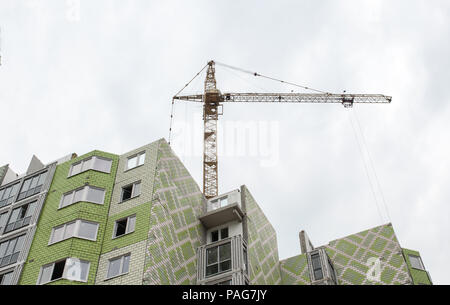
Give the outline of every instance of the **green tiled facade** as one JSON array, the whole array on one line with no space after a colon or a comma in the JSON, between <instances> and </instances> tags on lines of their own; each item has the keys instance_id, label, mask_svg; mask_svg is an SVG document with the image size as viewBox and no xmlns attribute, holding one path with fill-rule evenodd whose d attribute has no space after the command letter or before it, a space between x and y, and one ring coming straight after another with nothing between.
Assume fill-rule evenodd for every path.
<instances>
[{"instance_id":1,"label":"green tiled facade","mask_svg":"<svg viewBox=\"0 0 450 305\"><path fill-rule=\"evenodd\" d=\"M311 282L309 274L308 265L306 254L303 254L296 256L280 261L281 283L284 285L309 285Z\"/></svg>"},{"instance_id":2,"label":"green tiled facade","mask_svg":"<svg viewBox=\"0 0 450 305\"><path fill-rule=\"evenodd\" d=\"M91 262L87 284L94 284L98 262L102 247L111 196L117 165L118 156L100 151L94 151L57 166L53 180L48 193L47 199L43 207L29 254L20 279L20 284L33 285L37 283L41 267L45 265L65 258L72 257ZM81 219L99 223L99 227L96 242L77 238L70 238L51 245L49 243L52 228L76 219ZM103 205L87 202L79 202L59 209L62 195L85 185L95 186L105 189L105 197ZM111 173L109 174L93 170L86 171L68 178L69 170L72 164L92 156L97 156L112 159ZM61 279L48 284L85 284L83 283Z\"/></svg>"},{"instance_id":3,"label":"green tiled facade","mask_svg":"<svg viewBox=\"0 0 450 305\"><path fill-rule=\"evenodd\" d=\"M415 256L420 257L420 253L417 251L407 249L403 249L403 254L405 259L411 276L414 284L417 285L431 285L432 283L430 276L427 271L419 269L412 267L409 256L411 255Z\"/></svg>"},{"instance_id":4,"label":"green tiled facade","mask_svg":"<svg viewBox=\"0 0 450 305\"><path fill-rule=\"evenodd\" d=\"M281 284L281 278L279 265L278 248L276 234L274 229L261 209L256 202L253 197L244 185L241 189L244 195L248 234L248 256L250 275L249 273L250 284L271 285Z\"/></svg>"}]
</instances>

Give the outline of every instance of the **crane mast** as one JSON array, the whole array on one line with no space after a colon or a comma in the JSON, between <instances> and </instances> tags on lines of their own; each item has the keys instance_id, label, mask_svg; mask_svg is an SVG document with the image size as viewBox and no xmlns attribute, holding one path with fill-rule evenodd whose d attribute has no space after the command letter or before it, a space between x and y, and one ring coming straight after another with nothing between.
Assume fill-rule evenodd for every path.
<instances>
[{"instance_id":1,"label":"crane mast","mask_svg":"<svg viewBox=\"0 0 450 305\"><path fill-rule=\"evenodd\" d=\"M218 196L218 168L217 145L217 126L218 116L223 114L221 113L223 103L250 102L292 103L339 103L348 108L352 107L354 103L391 103L392 97L379 94L350 94L346 93L342 94L320 93L222 93L217 89L215 75L215 61L208 61L206 76L204 87L204 94L180 96L174 96L173 99L203 103L204 137L203 166L203 193L207 199ZM254 76L261 76L255 72Z\"/></svg>"}]
</instances>

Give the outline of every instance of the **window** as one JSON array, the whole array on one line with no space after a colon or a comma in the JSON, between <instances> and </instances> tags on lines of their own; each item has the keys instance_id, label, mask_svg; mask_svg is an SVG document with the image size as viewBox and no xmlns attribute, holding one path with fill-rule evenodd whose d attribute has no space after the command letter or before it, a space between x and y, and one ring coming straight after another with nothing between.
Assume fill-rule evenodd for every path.
<instances>
[{"instance_id":1,"label":"window","mask_svg":"<svg viewBox=\"0 0 450 305\"><path fill-rule=\"evenodd\" d=\"M244 244L243 251L243 256L244 260L243 264L244 264L243 268L248 276L249 271L248 264L248 262L247 249L245 245Z\"/></svg>"},{"instance_id":2,"label":"window","mask_svg":"<svg viewBox=\"0 0 450 305\"><path fill-rule=\"evenodd\" d=\"M136 215L133 215L126 218L118 220L115 223L113 238L122 236L129 233L134 232L136 220Z\"/></svg>"},{"instance_id":3,"label":"window","mask_svg":"<svg viewBox=\"0 0 450 305\"><path fill-rule=\"evenodd\" d=\"M1 214L0 215L0 233L2 229L6 224L7 222L7 217L8 213L6 212Z\"/></svg>"},{"instance_id":4,"label":"window","mask_svg":"<svg viewBox=\"0 0 450 305\"><path fill-rule=\"evenodd\" d=\"M412 268L423 270L425 270L425 269L422 262L420 257L418 256L413 255L409 255L409 258Z\"/></svg>"},{"instance_id":5,"label":"window","mask_svg":"<svg viewBox=\"0 0 450 305\"><path fill-rule=\"evenodd\" d=\"M335 284L339 284L337 282L335 270L333 265L330 259L328 257L328 263L331 276L332 279Z\"/></svg>"},{"instance_id":6,"label":"window","mask_svg":"<svg viewBox=\"0 0 450 305\"><path fill-rule=\"evenodd\" d=\"M126 167L125 170L129 170L141 165L143 165L145 160L145 151L138 154L132 156L127 159Z\"/></svg>"},{"instance_id":7,"label":"window","mask_svg":"<svg viewBox=\"0 0 450 305\"><path fill-rule=\"evenodd\" d=\"M13 272L11 270L11 272L3 274L0 274L0 285L11 285L12 283Z\"/></svg>"},{"instance_id":8,"label":"window","mask_svg":"<svg viewBox=\"0 0 450 305\"><path fill-rule=\"evenodd\" d=\"M91 186L87 186L67 193L62 196L60 204L60 208L62 208L80 201L84 201L99 204L103 204L104 200L105 190L103 189Z\"/></svg>"},{"instance_id":9,"label":"window","mask_svg":"<svg viewBox=\"0 0 450 305\"><path fill-rule=\"evenodd\" d=\"M213 210L224 207L228 205L228 197L223 197L221 198L215 199L210 202L211 211L212 210Z\"/></svg>"},{"instance_id":10,"label":"window","mask_svg":"<svg viewBox=\"0 0 450 305\"><path fill-rule=\"evenodd\" d=\"M23 235L0 243L0 267L15 263L17 262L20 252L22 249L25 239L25 235Z\"/></svg>"},{"instance_id":11,"label":"window","mask_svg":"<svg viewBox=\"0 0 450 305\"><path fill-rule=\"evenodd\" d=\"M50 244L56 243L63 240L74 237L95 241L97 239L97 235L99 224L97 223L84 220L76 220L53 228L52 231L49 243Z\"/></svg>"},{"instance_id":12,"label":"window","mask_svg":"<svg viewBox=\"0 0 450 305\"><path fill-rule=\"evenodd\" d=\"M108 279L114 277L128 273L129 269L130 259L130 253L125 255L109 260L109 263L107 277Z\"/></svg>"},{"instance_id":13,"label":"window","mask_svg":"<svg viewBox=\"0 0 450 305\"><path fill-rule=\"evenodd\" d=\"M227 243L214 247L208 248L206 251L206 277L211 276L226 271L231 270L231 243Z\"/></svg>"},{"instance_id":14,"label":"window","mask_svg":"<svg viewBox=\"0 0 450 305\"><path fill-rule=\"evenodd\" d=\"M5 229L5 232L9 232L28 225L29 224L36 206L37 202L38 201L35 201L17 208L12 211L11 216L7 225Z\"/></svg>"},{"instance_id":15,"label":"window","mask_svg":"<svg viewBox=\"0 0 450 305\"><path fill-rule=\"evenodd\" d=\"M91 169L94 170L106 173L110 173L111 170L112 160L110 159L94 156L72 164L71 168L70 168L68 177L70 177L86 171Z\"/></svg>"},{"instance_id":16,"label":"window","mask_svg":"<svg viewBox=\"0 0 450 305\"><path fill-rule=\"evenodd\" d=\"M80 260L76 258L66 258L66 259L49 264L42 267L40 273L38 284L43 284L60 279L69 279L67 280L86 282L88 277L90 267L90 263L88 261Z\"/></svg>"},{"instance_id":17,"label":"window","mask_svg":"<svg viewBox=\"0 0 450 305\"><path fill-rule=\"evenodd\" d=\"M313 253L315 254L311 254L311 261L313 269L314 280L321 280L323 277L322 267L321 265L320 254L318 253Z\"/></svg>"},{"instance_id":18,"label":"window","mask_svg":"<svg viewBox=\"0 0 450 305\"><path fill-rule=\"evenodd\" d=\"M8 205L12 203L17 192L19 187L19 183L17 183L13 185L0 190L0 208Z\"/></svg>"},{"instance_id":19,"label":"window","mask_svg":"<svg viewBox=\"0 0 450 305\"><path fill-rule=\"evenodd\" d=\"M139 181L129 185L128 185L122 188L121 201L122 202L140 195L140 181Z\"/></svg>"},{"instance_id":20,"label":"window","mask_svg":"<svg viewBox=\"0 0 450 305\"><path fill-rule=\"evenodd\" d=\"M211 242L214 242L223 239L228 238L228 227L213 231L211 233Z\"/></svg>"},{"instance_id":21,"label":"window","mask_svg":"<svg viewBox=\"0 0 450 305\"><path fill-rule=\"evenodd\" d=\"M36 194L40 192L42 187L45 182L47 174L47 172L44 172L40 174L30 178L26 179L23 184L17 200L20 200L25 198Z\"/></svg>"}]
</instances>

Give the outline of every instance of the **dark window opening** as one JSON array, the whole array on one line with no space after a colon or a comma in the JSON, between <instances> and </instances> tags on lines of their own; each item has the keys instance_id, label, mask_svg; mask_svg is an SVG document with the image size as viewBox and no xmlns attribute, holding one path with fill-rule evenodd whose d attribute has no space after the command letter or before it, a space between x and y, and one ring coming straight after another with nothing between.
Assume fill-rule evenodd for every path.
<instances>
[{"instance_id":1,"label":"dark window opening","mask_svg":"<svg viewBox=\"0 0 450 305\"><path fill-rule=\"evenodd\" d=\"M116 222L116 228L115 237L121 236L125 234L126 232L127 222L127 218Z\"/></svg>"},{"instance_id":2,"label":"dark window opening","mask_svg":"<svg viewBox=\"0 0 450 305\"><path fill-rule=\"evenodd\" d=\"M228 237L228 228L225 228L221 229L221 239L229 238Z\"/></svg>"},{"instance_id":3,"label":"dark window opening","mask_svg":"<svg viewBox=\"0 0 450 305\"><path fill-rule=\"evenodd\" d=\"M320 254L318 253L316 253L311 255L311 260L313 269L314 279L315 280L320 280L323 278L323 274L320 259Z\"/></svg>"},{"instance_id":4,"label":"dark window opening","mask_svg":"<svg viewBox=\"0 0 450 305\"><path fill-rule=\"evenodd\" d=\"M218 241L219 239L219 233L216 229L216 231L212 231L211 234L211 241L214 242Z\"/></svg>"},{"instance_id":5,"label":"dark window opening","mask_svg":"<svg viewBox=\"0 0 450 305\"><path fill-rule=\"evenodd\" d=\"M132 193L133 185L132 185L122 188L122 201L123 201L130 199L132 197Z\"/></svg>"},{"instance_id":6,"label":"dark window opening","mask_svg":"<svg viewBox=\"0 0 450 305\"><path fill-rule=\"evenodd\" d=\"M55 263L53 271L51 278L51 280L54 280L62 278L63 276L66 260L65 260Z\"/></svg>"}]
</instances>

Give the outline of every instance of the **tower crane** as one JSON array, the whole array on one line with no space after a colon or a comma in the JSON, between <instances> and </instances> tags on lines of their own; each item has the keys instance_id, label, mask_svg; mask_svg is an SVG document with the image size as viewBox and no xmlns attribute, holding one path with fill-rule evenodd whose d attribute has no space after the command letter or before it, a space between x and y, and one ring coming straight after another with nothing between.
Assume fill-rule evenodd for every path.
<instances>
[{"instance_id":1,"label":"tower crane","mask_svg":"<svg viewBox=\"0 0 450 305\"><path fill-rule=\"evenodd\" d=\"M391 103L392 97L379 94L333 94L316 90L321 93L222 93L216 88L215 67L216 62L210 60L205 67L207 67L206 78L204 84L204 94L190 95L179 96L178 94L173 97L173 101L178 100L203 103L204 137L203 164L203 193L207 199L218 196L218 167L217 144L217 124L219 116L223 114L223 103L236 103L240 102L245 103L257 102L284 103L341 103L344 107L348 108L352 107L354 103ZM251 73L255 76L259 76L283 82L257 73ZM300 86L306 89L311 89L306 87ZM218 63L216 64L227 66L223 64Z\"/></svg>"}]
</instances>

